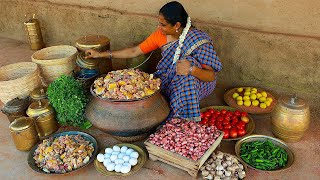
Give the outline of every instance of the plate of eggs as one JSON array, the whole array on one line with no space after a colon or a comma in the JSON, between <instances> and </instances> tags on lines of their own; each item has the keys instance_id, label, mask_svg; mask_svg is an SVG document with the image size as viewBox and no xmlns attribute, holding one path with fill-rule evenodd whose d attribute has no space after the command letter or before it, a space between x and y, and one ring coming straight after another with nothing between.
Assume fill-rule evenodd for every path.
<instances>
[{"instance_id":1,"label":"plate of eggs","mask_svg":"<svg viewBox=\"0 0 320 180\"><path fill-rule=\"evenodd\" d=\"M138 146L132 144L124 143L122 144L117 144L113 146L107 147L106 148L101 150L94 161L94 165L97 171L104 175L109 176L126 176L132 174L137 171L143 166L147 159L147 156L143 149Z\"/></svg>"}]
</instances>

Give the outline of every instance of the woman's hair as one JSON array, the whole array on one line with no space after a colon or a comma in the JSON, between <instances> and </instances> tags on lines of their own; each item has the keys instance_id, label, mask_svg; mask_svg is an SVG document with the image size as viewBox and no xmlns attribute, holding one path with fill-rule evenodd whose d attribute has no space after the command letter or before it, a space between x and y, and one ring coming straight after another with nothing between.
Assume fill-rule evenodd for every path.
<instances>
[{"instance_id":1,"label":"woman's hair","mask_svg":"<svg viewBox=\"0 0 320 180\"><path fill-rule=\"evenodd\" d=\"M178 22L182 23L181 24L181 27L186 27L188 15L184 8L180 3L176 1L173 1L166 4L160 9L159 14L163 15L165 20L170 24L173 26L174 25Z\"/></svg>"}]
</instances>

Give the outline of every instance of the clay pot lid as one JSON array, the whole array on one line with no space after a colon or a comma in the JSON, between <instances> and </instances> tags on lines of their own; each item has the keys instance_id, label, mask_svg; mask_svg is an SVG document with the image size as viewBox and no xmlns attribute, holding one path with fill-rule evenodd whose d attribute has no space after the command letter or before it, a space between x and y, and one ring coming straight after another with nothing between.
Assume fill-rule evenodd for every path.
<instances>
[{"instance_id":1,"label":"clay pot lid","mask_svg":"<svg viewBox=\"0 0 320 180\"><path fill-rule=\"evenodd\" d=\"M26 112L29 117L35 117L40 115L49 111L53 111L53 109L51 105L50 105L48 100L47 99L44 99L40 100L36 101L38 102L33 102L29 107L27 111L28 112Z\"/></svg>"},{"instance_id":2,"label":"clay pot lid","mask_svg":"<svg viewBox=\"0 0 320 180\"><path fill-rule=\"evenodd\" d=\"M11 100L4 105L3 111L7 113L12 113L21 111L25 111L29 105L29 99L27 98L15 98Z\"/></svg>"},{"instance_id":3,"label":"clay pot lid","mask_svg":"<svg viewBox=\"0 0 320 180\"><path fill-rule=\"evenodd\" d=\"M75 46L79 49L83 51L84 51L88 49L98 49L104 46L109 44L110 42L109 38L105 37L107 36L99 35L86 35L76 40Z\"/></svg>"},{"instance_id":4,"label":"clay pot lid","mask_svg":"<svg viewBox=\"0 0 320 180\"><path fill-rule=\"evenodd\" d=\"M9 127L11 131L17 132L18 131L22 131L32 126L33 124L33 120L31 118L25 117L21 117L16 119L10 124L10 126Z\"/></svg>"},{"instance_id":5,"label":"clay pot lid","mask_svg":"<svg viewBox=\"0 0 320 180\"><path fill-rule=\"evenodd\" d=\"M297 95L287 95L283 96L279 98L279 102L284 106L291 109L300 110L304 109L308 107L308 105L305 100L301 98L296 96Z\"/></svg>"}]
</instances>

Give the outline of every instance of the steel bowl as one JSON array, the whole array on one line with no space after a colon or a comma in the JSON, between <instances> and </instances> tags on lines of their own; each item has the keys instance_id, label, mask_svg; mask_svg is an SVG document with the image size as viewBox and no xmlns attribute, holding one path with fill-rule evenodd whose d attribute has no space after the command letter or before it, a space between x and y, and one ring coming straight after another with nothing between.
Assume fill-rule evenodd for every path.
<instances>
[{"instance_id":1,"label":"steel bowl","mask_svg":"<svg viewBox=\"0 0 320 180\"><path fill-rule=\"evenodd\" d=\"M272 137L264 135L250 135L238 141L235 146L235 152L237 156L241 161L241 162L245 164L249 167L256 170L265 171L279 171L284 170L290 167L294 162L294 155L290 148L287 145L287 144L279 139ZM285 166L278 169L270 170L264 170L258 169L250 165L243 160L240 155L240 149L242 144L246 142L259 141L267 141L267 140L271 141L273 144L279 147L284 149L288 155L288 160Z\"/></svg>"},{"instance_id":2,"label":"steel bowl","mask_svg":"<svg viewBox=\"0 0 320 180\"><path fill-rule=\"evenodd\" d=\"M91 157L90 158L89 162L82 166L78 168L71 171L69 171L65 173L48 173L44 171L36 165L34 158L33 160L34 154L34 153L40 143L42 143L42 141L39 142L39 143L32 147L32 148L29 153L28 158L27 160L30 167L35 171L39 173L51 175L64 174L68 174L76 171L83 168L93 162L98 152L98 146L97 142L94 137L84 132L76 131L68 131L64 132L61 132L48 137L54 137L54 138L67 135L81 135L85 140L89 141L93 144L94 150L94 151Z\"/></svg>"}]
</instances>

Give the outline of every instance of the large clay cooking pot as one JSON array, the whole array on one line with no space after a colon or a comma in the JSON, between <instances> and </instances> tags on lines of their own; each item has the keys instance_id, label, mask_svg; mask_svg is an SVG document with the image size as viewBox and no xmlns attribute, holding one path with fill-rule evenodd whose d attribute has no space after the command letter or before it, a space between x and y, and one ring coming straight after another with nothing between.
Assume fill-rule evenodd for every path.
<instances>
[{"instance_id":1,"label":"large clay cooking pot","mask_svg":"<svg viewBox=\"0 0 320 180\"><path fill-rule=\"evenodd\" d=\"M170 110L167 102L160 92L156 92L156 93L144 99L132 101L112 101L107 99L103 99L94 95L93 96L86 109L86 116L91 123L96 127L101 130L106 132L114 136L119 140L128 142L131 141L136 141L145 138L150 130L157 127L160 123L166 119L168 115Z\"/></svg>"}]
</instances>

